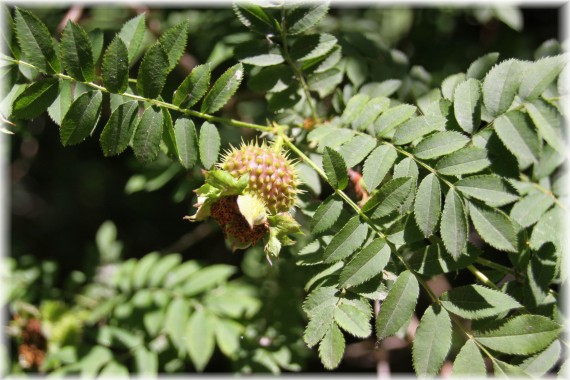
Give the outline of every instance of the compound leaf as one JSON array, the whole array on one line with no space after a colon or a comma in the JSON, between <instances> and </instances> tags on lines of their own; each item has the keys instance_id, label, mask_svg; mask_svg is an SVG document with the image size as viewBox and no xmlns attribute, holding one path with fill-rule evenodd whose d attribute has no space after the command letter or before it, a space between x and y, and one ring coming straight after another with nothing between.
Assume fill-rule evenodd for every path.
<instances>
[{"instance_id":1,"label":"compound leaf","mask_svg":"<svg viewBox=\"0 0 570 380\"><path fill-rule=\"evenodd\" d=\"M84 93L73 102L63 120L60 130L60 138L63 145L68 146L77 144L83 141L86 137L90 135L96 126L101 113L102 103L102 93L99 91L89 91Z\"/></svg>"},{"instance_id":2,"label":"compound leaf","mask_svg":"<svg viewBox=\"0 0 570 380\"><path fill-rule=\"evenodd\" d=\"M25 119L33 119L45 112L48 108L58 97L60 85L58 78L46 78L33 83L24 90L14 101L12 108L12 116L16 118Z\"/></svg>"},{"instance_id":3,"label":"compound leaf","mask_svg":"<svg viewBox=\"0 0 570 380\"><path fill-rule=\"evenodd\" d=\"M69 20L62 33L60 50L62 62L66 70L70 76L82 82L91 82L94 78L94 62L91 42L85 30L80 26L70 21Z\"/></svg>"},{"instance_id":4,"label":"compound leaf","mask_svg":"<svg viewBox=\"0 0 570 380\"><path fill-rule=\"evenodd\" d=\"M128 55L128 51L126 46L122 39L116 36L108 47L104 55L101 68L101 73L104 86L112 93L122 93L126 91L128 84L128 68L129 64Z\"/></svg>"},{"instance_id":5,"label":"compound leaf","mask_svg":"<svg viewBox=\"0 0 570 380\"><path fill-rule=\"evenodd\" d=\"M151 46L145 54L141 64L139 68L137 82L137 88L141 95L147 98L153 99L158 97L161 93L167 77L169 64L168 57L161 44L157 43Z\"/></svg>"}]
</instances>

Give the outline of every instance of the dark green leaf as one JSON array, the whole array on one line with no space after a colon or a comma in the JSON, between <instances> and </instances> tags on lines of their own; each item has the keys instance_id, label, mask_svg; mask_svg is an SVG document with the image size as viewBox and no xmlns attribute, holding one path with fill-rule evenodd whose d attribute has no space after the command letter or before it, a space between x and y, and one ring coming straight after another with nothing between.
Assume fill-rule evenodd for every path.
<instances>
[{"instance_id":1,"label":"dark green leaf","mask_svg":"<svg viewBox=\"0 0 570 380\"><path fill-rule=\"evenodd\" d=\"M421 377L437 375L448 353L451 344L452 332L451 321L448 313L443 309L435 305L431 305L425 312L421 319L414 338L412 354L414 369L417 375Z\"/></svg>"},{"instance_id":2,"label":"dark green leaf","mask_svg":"<svg viewBox=\"0 0 570 380\"><path fill-rule=\"evenodd\" d=\"M74 101L70 107L63 120L60 130L60 138L63 145L68 146L77 144L83 141L86 137L90 135L96 126L101 113L102 103L102 95L100 91L90 91L83 94Z\"/></svg>"},{"instance_id":3,"label":"dark green leaf","mask_svg":"<svg viewBox=\"0 0 570 380\"><path fill-rule=\"evenodd\" d=\"M486 75L484 80L482 89L483 95L483 101L488 112L493 116L497 116L505 112L511 105L518 90L519 85L521 81L521 62L511 59L502 62L491 69Z\"/></svg>"},{"instance_id":4,"label":"dark green leaf","mask_svg":"<svg viewBox=\"0 0 570 380\"><path fill-rule=\"evenodd\" d=\"M454 99L454 114L458 124L464 131L470 134L474 132L478 128L481 121L481 91L479 81L475 79L469 79L458 85L455 90Z\"/></svg>"},{"instance_id":5,"label":"dark green leaf","mask_svg":"<svg viewBox=\"0 0 570 380\"><path fill-rule=\"evenodd\" d=\"M66 80L60 79L59 82L59 93L57 97L53 102L48 108L48 113L52 120L57 124L61 126L62 120L72 103L72 89L71 82ZM10 112L6 112L5 114L10 115ZM24 87L22 86L22 92Z\"/></svg>"},{"instance_id":6,"label":"dark green leaf","mask_svg":"<svg viewBox=\"0 0 570 380\"><path fill-rule=\"evenodd\" d=\"M128 68L129 64L128 57L128 50L122 39L116 36L108 47L104 55L101 69L101 73L104 86L112 93L122 93L126 91L128 84Z\"/></svg>"},{"instance_id":7,"label":"dark green leaf","mask_svg":"<svg viewBox=\"0 0 570 380\"><path fill-rule=\"evenodd\" d=\"M521 169L525 169L530 165L537 162L540 154L540 142L538 136L534 131L528 118L522 113L518 111L512 111L500 116L495 121L494 128L498 136L509 151L514 154L518 161Z\"/></svg>"},{"instance_id":8,"label":"dark green leaf","mask_svg":"<svg viewBox=\"0 0 570 380\"><path fill-rule=\"evenodd\" d=\"M59 82L57 78L45 78L45 79L35 82L25 89L15 100L12 107L12 117L24 119L33 119L45 112L51 104L55 101L58 96L59 90Z\"/></svg>"},{"instance_id":9,"label":"dark green leaf","mask_svg":"<svg viewBox=\"0 0 570 380\"><path fill-rule=\"evenodd\" d=\"M440 297L442 305L450 312L467 319L479 319L494 316L510 310L523 307L510 296L499 291L487 288L480 285L468 285L455 288L443 293Z\"/></svg>"},{"instance_id":10,"label":"dark green leaf","mask_svg":"<svg viewBox=\"0 0 570 380\"><path fill-rule=\"evenodd\" d=\"M100 136L100 142L103 152L106 157L120 154L126 149L133 135L138 115L138 102L132 101L127 103L123 103L113 111Z\"/></svg>"},{"instance_id":11,"label":"dark green leaf","mask_svg":"<svg viewBox=\"0 0 570 380\"><path fill-rule=\"evenodd\" d=\"M364 164L363 171L363 180L369 192L373 191L382 181L397 159L397 153L395 149L388 145L383 145L378 147L369 155Z\"/></svg>"},{"instance_id":12,"label":"dark green leaf","mask_svg":"<svg viewBox=\"0 0 570 380\"><path fill-rule=\"evenodd\" d=\"M191 316L187 325L186 334L187 349L190 357L197 371L202 372L206 366L214 352L215 344L215 334L211 318L203 308L199 308Z\"/></svg>"},{"instance_id":13,"label":"dark green leaf","mask_svg":"<svg viewBox=\"0 0 570 380\"><path fill-rule=\"evenodd\" d=\"M324 202L320 204L315 213L311 221L311 229L314 234L318 234L326 231L333 226L340 216L343 206L343 201L337 196L334 194L327 198Z\"/></svg>"},{"instance_id":14,"label":"dark green leaf","mask_svg":"<svg viewBox=\"0 0 570 380\"><path fill-rule=\"evenodd\" d=\"M348 221L344 227L334 237L326 248L323 255L325 259L325 263L332 263L344 259L349 256L358 249L366 239L368 228L366 224L361 222L358 215L356 215Z\"/></svg>"},{"instance_id":15,"label":"dark green leaf","mask_svg":"<svg viewBox=\"0 0 570 380\"><path fill-rule=\"evenodd\" d=\"M387 296L380 306L380 310L376 319L376 329L377 339L380 340L395 334L411 317L415 308L419 292L419 284L414 274L406 270L400 274L394 283Z\"/></svg>"},{"instance_id":16,"label":"dark green leaf","mask_svg":"<svg viewBox=\"0 0 570 380\"><path fill-rule=\"evenodd\" d=\"M485 325L483 330L474 330L473 334L476 340L487 347L502 353L517 355L529 355L540 351L546 348L557 338L562 330L560 325L543 316L535 315L520 315L508 319L504 319Z\"/></svg>"},{"instance_id":17,"label":"dark green leaf","mask_svg":"<svg viewBox=\"0 0 570 380\"><path fill-rule=\"evenodd\" d=\"M446 131L442 132L437 132L423 139L414 149L414 155L421 159L430 159L435 158L452 153L465 146L470 141L468 137L461 133L453 131Z\"/></svg>"},{"instance_id":18,"label":"dark green leaf","mask_svg":"<svg viewBox=\"0 0 570 380\"><path fill-rule=\"evenodd\" d=\"M439 181L434 173L430 173L421 182L416 195L414 207L414 216L419 228L423 233L426 238L434 232L440 217L441 209L441 187Z\"/></svg>"},{"instance_id":19,"label":"dark green leaf","mask_svg":"<svg viewBox=\"0 0 570 380\"><path fill-rule=\"evenodd\" d=\"M146 109L143 114L134 133L133 144L133 150L137 159L144 163L152 162L158 156L159 148L163 130L164 120L164 115L160 108L151 106Z\"/></svg>"},{"instance_id":20,"label":"dark green leaf","mask_svg":"<svg viewBox=\"0 0 570 380\"><path fill-rule=\"evenodd\" d=\"M233 4L233 8L239 20L247 27L251 30L264 36L277 33L276 27L277 21L265 11L262 7L251 2L247 2L236 2Z\"/></svg>"},{"instance_id":21,"label":"dark green leaf","mask_svg":"<svg viewBox=\"0 0 570 380\"><path fill-rule=\"evenodd\" d=\"M217 160L220 148L220 136L218 130L215 125L208 122L204 122L201 127L200 131L199 144L200 159L204 167L208 170L212 167Z\"/></svg>"},{"instance_id":22,"label":"dark green leaf","mask_svg":"<svg viewBox=\"0 0 570 380\"><path fill-rule=\"evenodd\" d=\"M457 176L458 175L464 175L478 172L486 168L491 164L487 156L487 150L473 146L467 146L440 159L437 163L435 167L440 174Z\"/></svg>"},{"instance_id":23,"label":"dark green leaf","mask_svg":"<svg viewBox=\"0 0 570 380\"><path fill-rule=\"evenodd\" d=\"M180 118L176 120L174 128L175 138L177 149L179 162L181 163L184 168L189 169L195 165L198 159L198 140L195 126L192 120L187 118Z\"/></svg>"},{"instance_id":24,"label":"dark green leaf","mask_svg":"<svg viewBox=\"0 0 570 380\"><path fill-rule=\"evenodd\" d=\"M339 364L343 356L345 347L345 342L343 334L334 323L324 336L324 337L319 346L319 356L325 368L330 369L336 368Z\"/></svg>"},{"instance_id":25,"label":"dark green leaf","mask_svg":"<svg viewBox=\"0 0 570 380\"><path fill-rule=\"evenodd\" d=\"M82 82L91 82L94 78L94 63L91 42L86 32L78 25L69 20L66 26L62 33L60 51L63 65L70 76Z\"/></svg>"},{"instance_id":26,"label":"dark green leaf","mask_svg":"<svg viewBox=\"0 0 570 380\"><path fill-rule=\"evenodd\" d=\"M343 73L338 69L334 68L322 72L316 73L309 75L308 80L309 89L318 92L319 96L322 98L332 93L343 80Z\"/></svg>"},{"instance_id":27,"label":"dark green leaf","mask_svg":"<svg viewBox=\"0 0 570 380\"><path fill-rule=\"evenodd\" d=\"M137 88L141 95L146 98L153 99L158 97L161 93L167 77L169 63L167 54L159 43L155 43L146 52L138 71Z\"/></svg>"},{"instance_id":28,"label":"dark green leaf","mask_svg":"<svg viewBox=\"0 0 570 380\"><path fill-rule=\"evenodd\" d=\"M240 63L229 68L215 83L204 99L201 108L201 112L206 113L214 113L224 106L231 97L236 91L240 84L243 78L243 65Z\"/></svg>"},{"instance_id":29,"label":"dark green leaf","mask_svg":"<svg viewBox=\"0 0 570 380\"><path fill-rule=\"evenodd\" d=\"M339 280L340 286L344 288L349 288L353 286L358 285L368 280L382 272L390 257L390 249L383 239L378 238L369 244L356 254L349 263L345 266L340 275Z\"/></svg>"},{"instance_id":30,"label":"dark green leaf","mask_svg":"<svg viewBox=\"0 0 570 380\"><path fill-rule=\"evenodd\" d=\"M526 66L523 73L524 79L521 83L518 93L521 99L525 100L529 100L537 98L542 94L551 83L555 80L567 63L567 59L563 56L559 55L559 56L548 57L541 59Z\"/></svg>"},{"instance_id":31,"label":"dark green leaf","mask_svg":"<svg viewBox=\"0 0 570 380\"><path fill-rule=\"evenodd\" d=\"M260 66L262 67L276 65L285 62L278 45L273 44L266 40L251 40L237 45L234 49L235 58L245 64L249 64L255 66Z\"/></svg>"},{"instance_id":32,"label":"dark green leaf","mask_svg":"<svg viewBox=\"0 0 570 380\"><path fill-rule=\"evenodd\" d=\"M469 214L475 228L483 240L495 248L503 251L516 252L518 245L517 236L511 220L501 211L497 209L493 209L482 205L478 206L473 203L469 203Z\"/></svg>"},{"instance_id":33,"label":"dark green leaf","mask_svg":"<svg viewBox=\"0 0 570 380\"><path fill-rule=\"evenodd\" d=\"M540 192L527 195L515 203L510 213L510 217L520 225L523 227L527 227L536 223L540 218L554 203L554 199L550 195Z\"/></svg>"},{"instance_id":34,"label":"dark green leaf","mask_svg":"<svg viewBox=\"0 0 570 380\"><path fill-rule=\"evenodd\" d=\"M541 99L537 99L533 101L525 103L525 108L539 132L541 137L558 152L561 154L565 154L565 143L562 135L561 118L557 110Z\"/></svg>"},{"instance_id":35,"label":"dark green leaf","mask_svg":"<svg viewBox=\"0 0 570 380\"><path fill-rule=\"evenodd\" d=\"M380 218L389 214L397 209L407 198L411 190L413 183L412 177L401 177L399 178L395 178L387 182L376 192L372 196L362 207L362 211L366 213L374 209L372 216L374 218Z\"/></svg>"},{"instance_id":36,"label":"dark green leaf","mask_svg":"<svg viewBox=\"0 0 570 380\"><path fill-rule=\"evenodd\" d=\"M462 347L454 361L452 376L461 378L472 377L482 378L486 377L486 368L484 360L474 340L469 339Z\"/></svg>"},{"instance_id":37,"label":"dark green leaf","mask_svg":"<svg viewBox=\"0 0 570 380\"><path fill-rule=\"evenodd\" d=\"M173 122L169 109L165 108L162 108L162 111L164 119L162 136L161 140L161 150L170 158L175 161L178 160L178 152ZM160 182L160 176L156 178L155 182ZM167 176L170 171L166 171L163 176ZM171 176L167 177L171 179Z\"/></svg>"},{"instance_id":38,"label":"dark green leaf","mask_svg":"<svg viewBox=\"0 0 570 380\"><path fill-rule=\"evenodd\" d=\"M492 52L494 53L489 53L480 57L471 64L468 69L466 74L466 78L472 78L482 80L493 65L497 62L500 53Z\"/></svg>"},{"instance_id":39,"label":"dark green leaf","mask_svg":"<svg viewBox=\"0 0 570 380\"><path fill-rule=\"evenodd\" d=\"M263 68L260 71L249 76L248 85L252 90L265 93L265 92L274 93L283 91L287 89L293 80L293 71L289 66L283 65L277 65Z\"/></svg>"},{"instance_id":40,"label":"dark green leaf","mask_svg":"<svg viewBox=\"0 0 570 380\"><path fill-rule=\"evenodd\" d=\"M456 261L459 258L464 249L467 242L468 234L468 222L467 217L462 200L456 192L450 188L445 199L440 228L442 239L447 250Z\"/></svg>"},{"instance_id":41,"label":"dark green leaf","mask_svg":"<svg viewBox=\"0 0 570 380\"><path fill-rule=\"evenodd\" d=\"M530 292L525 292L525 295L532 305L540 305L546 298L550 290L550 284L555 280L557 271L557 258L555 245L549 244L544 244L538 251L533 253L526 270L527 281Z\"/></svg>"},{"instance_id":42,"label":"dark green leaf","mask_svg":"<svg viewBox=\"0 0 570 380\"><path fill-rule=\"evenodd\" d=\"M145 15L146 14L142 13L126 22L121 29L118 35L123 41L126 46L128 50L128 60L131 64L134 63L134 59L138 53L142 43L145 33L146 28L145 25Z\"/></svg>"},{"instance_id":43,"label":"dark green leaf","mask_svg":"<svg viewBox=\"0 0 570 380\"><path fill-rule=\"evenodd\" d=\"M196 104L206 93L210 82L210 71L209 64L197 65L180 85L173 95L173 104L183 108L189 108Z\"/></svg>"},{"instance_id":44,"label":"dark green leaf","mask_svg":"<svg viewBox=\"0 0 570 380\"><path fill-rule=\"evenodd\" d=\"M341 146L338 151L343 158L344 158L345 162L348 167L354 167L364 160L369 153L375 148L377 143L376 139L370 136L362 134L364 135L358 135L353 138Z\"/></svg>"},{"instance_id":45,"label":"dark green leaf","mask_svg":"<svg viewBox=\"0 0 570 380\"><path fill-rule=\"evenodd\" d=\"M348 184L348 179L347 168L343 158L337 151L327 146L324 150L323 159L323 167L329 183L333 188L341 190L345 188Z\"/></svg>"},{"instance_id":46,"label":"dark green leaf","mask_svg":"<svg viewBox=\"0 0 570 380\"><path fill-rule=\"evenodd\" d=\"M446 119L438 116L418 116L420 117L413 118L397 128L392 140L394 144L399 145L407 144L431 132L438 130L445 130Z\"/></svg>"},{"instance_id":47,"label":"dark green leaf","mask_svg":"<svg viewBox=\"0 0 570 380\"><path fill-rule=\"evenodd\" d=\"M407 104L402 104L395 107L391 108L387 110L378 118L374 124L374 127L377 138L385 135L399 125L405 122L415 114L417 109L415 106Z\"/></svg>"},{"instance_id":48,"label":"dark green leaf","mask_svg":"<svg viewBox=\"0 0 570 380\"><path fill-rule=\"evenodd\" d=\"M60 72L61 68L54 42L49 31L43 22L29 11L16 7L15 10L15 30L18 41L23 54L28 62L38 68L41 72L56 73Z\"/></svg>"},{"instance_id":49,"label":"dark green leaf","mask_svg":"<svg viewBox=\"0 0 570 380\"><path fill-rule=\"evenodd\" d=\"M327 14L329 7L329 1L319 1L317 2L307 2L297 7L290 11L288 11L285 17L285 22L287 26L287 33L291 35L299 34L315 25Z\"/></svg>"},{"instance_id":50,"label":"dark green leaf","mask_svg":"<svg viewBox=\"0 0 570 380\"><path fill-rule=\"evenodd\" d=\"M505 180L498 176L494 175L480 175L463 178L454 184L458 191L469 196L482 201L492 207L499 207L516 201L518 197Z\"/></svg>"},{"instance_id":51,"label":"dark green leaf","mask_svg":"<svg viewBox=\"0 0 570 380\"><path fill-rule=\"evenodd\" d=\"M338 40L334 36L327 33L322 33L320 34L304 35L295 41L290 49L291 58L296 61L301 62L311 60L326 55L334 47Z\"/></svg>"},{"instance_id":52,"label":"dark green leaf","mask_svg":"<svg viewBox=\"0 0 570 380\"><path fill-rule=\"evenodd\" d=\"M432 276L438 274L446 273L464 268L473 263L482 252L472 245L468 243L466 249L461 254L457 260L452 257L445 249L441 243L437 242L423 248L412 255L408 262L412 269L426 276Z\"/></svg>"},{"instance_id":53,"label":"dark green leaf","mask_svg":"<svg viewBox=\"0 0 570 380\"><path fill-rule=\"evenodd\" d=\"M163 34L159 40L159 42L168 57L168 67L167 71L170 72L178 63L185 50L187 41L189 21L185 20L169 29Z\"/></svg>"}]
</instances>

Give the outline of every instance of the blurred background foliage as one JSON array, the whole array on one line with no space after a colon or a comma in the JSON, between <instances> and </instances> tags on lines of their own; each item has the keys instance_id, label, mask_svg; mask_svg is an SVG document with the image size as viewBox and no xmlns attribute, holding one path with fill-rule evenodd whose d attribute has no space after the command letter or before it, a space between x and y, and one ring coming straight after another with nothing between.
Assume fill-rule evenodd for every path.
<instances>
[{"instance_id":1,"label":"blurred background foliage","mask_svg":"<svg viewBox=\"0 0 570 380\"><path fill-rule=\"evenodd\" d=\"M2 275L10 285L3 304L9 301L8 321L16 316L42 314L45 323L59 326L65 331L57 344L77 346L81 335L83 349L105 340L95 329L80 329L94 324L79 311L90 308L87 298L100 300L132 291L130 285L113 284L110 273L155 251L163 258L178 252L180 262L195 261L205 268L219 264L231 269L210 287L194 293L196 297L207 297L210 289L231 288L235 282L251 299L242 306L250 312L224 315L243 326L241 351L232 356L216 350L204 371L273 371L286 370L323 371L317 355L305 348L301 338L304 321L300 308L306 276L295 266L292 254L285 250L277 263L269 267L259 247L231 254L218 227L214 223L190 224L181 218L192 213L193 191L204 181L198 168L188 171L162 154L153 164L142 165L130 154L104 159L96 139L89 139L80 146L62 148L56 126L46 115L28 123L17 124L12 130L16 134L2 139L9 152L9 254ZM557 8L495 8L484 4L474 9L438 6L424 8L367 6L363 8L333 3L329 14L317 27L338 37L345 56L367 55L369 64L347 74L344 84L411 78L424 83L420 93L401 87L396 94L403 102L441 84L441 80L449 75L466 70L470 62L488 52L499 51L502 58L533 59L536 49L561 49L557 42L560 14ZM172 93L195 65L209 61L215 78L234 63L232 47L251 38L227 5L216 9L136 6L100 7L76 5L70 7L30 7L57 37L67 17L72 17L88 31L103 29L106 46L125 22L141 12L146 12L148 31L145 41L148 47L163 31L187 18L191 21L187 50L176 70L169 76L165 93ZM253 90L255 84L242 86L232 102L223 109L225 116L264 124L270 115L264 94ZM130 349L127 342L124 367L141 371L191 372L197 368L167 347L160 354L156 368L141 368L145 356ZM130 319L115 310L107 324L133 333L131 344L158 349L160 345L142 320ZM371 356L356 354L342 363L339 371L374 371L374 362L366 359ZM39 370L18 362L18 339L10 339L9 356L4 358L14 372ZM224 145L253 137L252 133L221 125L222 141ZM40 370L55 370L75 358L62 356L46 360ZM410 357L405 350L390 357L393 371L412 372L412 368L398 365L398 357ZM109 109L103 111L102 121L109 117ZM18 327L18 321L12 321L13 333ZM373 351L372 344L363 350Z\"/></svg>"}]
</instances>

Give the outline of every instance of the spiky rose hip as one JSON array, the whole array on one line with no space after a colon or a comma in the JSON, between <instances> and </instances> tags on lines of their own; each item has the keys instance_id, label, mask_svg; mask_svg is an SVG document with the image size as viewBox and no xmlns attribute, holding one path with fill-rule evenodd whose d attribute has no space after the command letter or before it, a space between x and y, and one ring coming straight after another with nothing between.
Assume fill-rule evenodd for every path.
<instances>
[{"instance_id":1,"label":"spiky rose hip","mask_svg":"<svg viewBox=\"0 0 570 380\"><path fill-rule=\"evenodd\" d=\"M246 192L256 195L264 201L270 214L275 214L281 212L286 212L294 205L296 196L298 192L297 185L297 175L293 164L279 151L275 151L264 143L260 146L243 144L239 149L232 148L225 156L220 164L219 168L228 172L236 178L247 173L249 174L249 181Z\"/></svg>"}]
</instances>

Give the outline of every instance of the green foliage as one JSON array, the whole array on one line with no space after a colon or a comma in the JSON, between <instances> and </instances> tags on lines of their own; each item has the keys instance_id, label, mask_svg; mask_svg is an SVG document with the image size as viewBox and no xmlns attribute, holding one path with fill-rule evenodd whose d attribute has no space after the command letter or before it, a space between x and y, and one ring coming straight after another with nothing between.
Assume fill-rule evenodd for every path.
<instances>
[{"instance_id":1,"label":"green foliage","mask_svg":"<svg viewBox=\"0 0 570 380\"><path fill-rule=\"evenodd\" d=\"M462 62L465 71L432 75L385 42L335 19L327 2L259 5L238 1L230 15L244 24L203 52L195 51L198 63L176 82L171 76L189 47L200 43L191 18L174 17L169 28L150 38L144 13L127 21L107 46L105 34L69 21L57 42L43 21L31 12L15 7L10 27L15 37L6 39L11 56L4 56L9 87L1 111L22 130L23 121L40 117L46 111L59 128L62 146L75 145L96 134L100 117L104 125L98 138L104 157L119 155L130 146L137 161L155 174L134 176L127 189L153 191L185 178L175 191L179 200L189 203L197 187L200 195L216 192L212 183L243 185L247 179L228 178L215 169L221 149L240 140L235 128L252 129L304 162L295 167L306 191L297 194L297 221L278 214L291 228L276 229L261 243L277 251L276 234L293 245L286 233L292 231L306 234L270 268L248 257L263 258L263 252L255 247L247 251L242 269L223 263L205 265L180 254L154 252L137 259L121 260L114 227L106 223L97 235L98 271L113 266L112 276L90 276L73 307L56 308L48 302L32 309L52 329L43 370L53 375L78 374L82 376L144 374L192 370L205 371L220 352L241 372L298 370L303 345L315 347L325 369L337 369L353 339L401 337L412 319L429 302L412 340L412 364L417 376L437 376L445 360L453 360L453 376L486 376L484 356L492 362L495 375L545 375L558 365L563 351L559 340L564 319L557 306L567 274L562 270L566 151L562 99L567 95L561 79L566 74L566 59L555 46L541 46L534 62L512 58L499 61L499 53L487 53L472 63ZM26 296L27 289L45 270L19 268L8 291L9 303ZM292 278L294 272L304 280L306 326L297 311L302 282L296 294L277 289ZM521 29L517 9L493 9L488 13L515 29ZM446 273L452 288L438 296L431 287L430 278ZM285 274L288 263L299 265ZM225 21L224 31L236 26ZM210 203L201 211L210 213Z\"/></svg>"}]
</instances>

